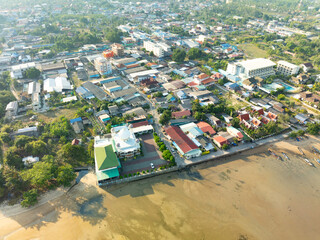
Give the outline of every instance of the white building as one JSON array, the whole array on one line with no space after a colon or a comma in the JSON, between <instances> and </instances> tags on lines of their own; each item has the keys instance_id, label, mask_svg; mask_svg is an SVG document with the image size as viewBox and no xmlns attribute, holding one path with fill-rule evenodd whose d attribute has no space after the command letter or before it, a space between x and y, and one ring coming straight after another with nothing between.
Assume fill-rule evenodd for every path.
<instances>
[{"instance_id":1,"label":"white building","mask_svg":"<svg viewBox=\"0 0 320 240\"><path fill-rule=\"evenodd\" d=\"M280 74L288 76L290 75L294 75L298 74L300 67L294 64L290 63L286 61L278 61L277 66L277 72Z\"/></svg>"},{"instance_id":2,"label":"white building","mask_svg":"<svg viewBox=\"0 0 320 240\"><path fill-rule=\"evenodd\" d=\"M39 157L27 156L29 157L24 157L22 160L25 166L27 166L31 164L33 164L37 162L39 162Z\"/></svg>"},{"instance_id":3,"label":"white building","mask_svg":"<svg viewBox=\"0 0 320 240\"><path fill-rule=\"evenodd\" d=\"M150 52L154 52L152 53L159 58L160 58L164 57L165 51L161 46L157 44L150 41L144 41L143 45L146 50Z\"/></svg>"},{"instance_id":4,"label":"white building","mask_svg":"<svg viewBox=\"0 0 320 240\"><path fill-rule=\"evenodd\" d=\"M34 62L30 62L32 63L19 64L19 65L12 66L11 71L11 77L15 79L19 79L23 78L23 74L27 69L32 68L36 66Z\"/></svg>"},{"instance_id":5,"label":"white building","mask_svg":"<svg viewBox=\"0 0 320 240\"><path fill-rule=\"evenodd\" d=\"M62 77L58 77L54 79L53 78L49 78L45 80L44 79L44 83L43 90L50 93L51 92L60 92L71 90L72 88L70 83L66 78Z\"/></svg>"},{"instance_id":6,"label":"white building","mask_svg":"<svg viewBox=\"0 0 320 240\"><path fill-rule=\"evenodd\" d=\"M276 64L270 60L268 59L260 58L256 58L258 59L255 59L233 63L229 63L227 67L227 73L245 78L254 77L260 77L265 78L267 77L275 74L275 72L273 68Z\"/></svg>"},{"instance_id":7,"label":"white building","mask_svg":"<svg viewBox=\"0 0 320 240\"><path fill-rule=\"evenodd\" d=\"M28 85L28 95L32 95L34 93L40 93L40 83L36 82L30 82Z\"/></svg>"},{"instance_id":8,"label":"white building","mask_svg":"<svg viewBox=\"0 0 320 240\"><path fill-rule=\"evenodd\" d=\"M131 158L135 156L140 154L140 141L136 138L134 133L131 128L127 128L129 127L125 125L124 126L120 126L112 128L111 130L111 134L117 156L120 158Z\"/></svg>"},{"instance_id":9,"label":"white building","mask_svg":"<svg viewBox=\"0 0 320 240\"><path fill-rule=\"evenodd\" d=\"M95 69L102 75L110 75L112 72L112 66L110 61L102 57L99 57L95 59L94 62Z\"/></svg>"}]
</instances>

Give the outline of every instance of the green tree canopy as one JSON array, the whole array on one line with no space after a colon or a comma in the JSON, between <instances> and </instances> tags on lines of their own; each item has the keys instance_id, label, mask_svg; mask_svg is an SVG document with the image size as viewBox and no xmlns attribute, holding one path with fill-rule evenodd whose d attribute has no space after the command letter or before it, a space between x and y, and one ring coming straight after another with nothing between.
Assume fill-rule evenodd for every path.
<instances>
[{"instance_id":1,"label":"green tree canopy","mask_svg":"<svg viewBox=\"0 0 320 240\"><path fill-rule=\"evenodd\" d=\"M186 56L186 54L185 50L178 48L176 48L173 52L173 53L172 57L173 61L178 62L183 62Z\"/></svg>"}]
</instances>

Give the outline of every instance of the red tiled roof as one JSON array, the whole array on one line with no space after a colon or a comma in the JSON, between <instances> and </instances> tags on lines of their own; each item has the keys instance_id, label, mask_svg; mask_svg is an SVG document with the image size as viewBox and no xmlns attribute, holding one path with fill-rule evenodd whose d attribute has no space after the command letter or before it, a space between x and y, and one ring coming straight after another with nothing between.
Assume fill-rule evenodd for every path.
<instances>
[{"instance_id":1,"label":"red tiled roof","mask_svg":"<svg viewBox=\"0 0 320 240\"><path fill-rule=\"evenodd\" d=\"M207 123L202 121L202 122L197 123L197 126L205 133L210 133L208 134L213 135L217 132Z\"/></svg>"},{"instance_id":2,"label":"red tiled roof","mask_svg":"<svg viewBox=\"0 0 320 240\"><path fill-rule=\"evenodd\" d=\"M149 125L149 122L147 121L143 121L139 122L133 123L131 124L132 126L132 128L137 128L137 127Z\"/></svg>"},{"instance_id":3,"label":"red tiled roof","mask_svg":"<svg viewBox=\"0 0 320 240\"><path fill-rule=\"evenodd\" d=\"M270 112L268 112L267 117L271 119L271 120L275 120L277 117L277 115Z\"/></svg>"},{"instance_id":4,"label":"red tiled roof","mask_svg":"<svg viewBox=\"0 0 320 240\"><path fill-rule=\"evenodd\" d=\"M217 142L221 145L226 144L227 143L227 139L222 136L218 136L212 139Z\"/></svg>"},{"instance_id":5,"label":"red tiled roof","mask_svg":"<svg viewBox=\"0 0 320 240\"><path fill-rule=\"evenodd\" d=\"M173 112L172 115L172 117L177 118L177 119L182 117L185 116L190 116L191 114L190 110L185 110L183 111Z\"/></svg>"},{"instance_id":6,"label":"red tiled roof","mask_svg":"<svg viewBox=\"0 0 320 240\"><path fill-rule=\"evenodd\" d=\"M261 120L262 123L266 124L270 122L270 120L268 118L264 117L262 117Z\"/></svg>"},{"instance_id":7,"label":"red tiled roof","mask_svg":"<svg viewBox=\"0 0 320 240\"><path fill-rule=\"evenodd\" d=\"M202 84L204 84L204 85L214 82L214 79L210 78L204 80L203 79Z\"/></svg>"},{"instance_id":8,"label":"red tiled roof","mask_svg":"<svg viewBox=\"0 0 320 240\"><path fill-rule=\"evenodd\" d=\"M251 118L250 117L248 113L244 113L246 114L240 114L239 117L240 121L244 120L247 121Z\"/></svg>"},{"instance_id":9,"label":"red tiled roof","mask_svg":"<svg viewBox=\"0 0 320 240\"><path fill-rule=\"evenodd\" d=\"M193 81L193 82L188 83L189 86L195 86L199 84L197 83Z\"/></svg>"},{"instance_id":10,"label":"red tiled roof","mask_svg":"<svg viewBox=\"0 0 320 240\"><path fill-rule=\"evenodd\" d=\"M254 112L258 112L260 116L261 115L264 115L264 111L263 108L258 108L254 110Z\"/></svg>"},{"instance_id":11,"label":"red tiled roof","mask_svg":"<svg viewBox=\"0 0 320 240\"><path fill-rule=\"evenodd\" d=\"M141 65L137 64L133 64L131 65L127 65L126 68L128 69L138 67Z\"/></svg>"},{"instance_id":12,"label":"red tiled roof","mask_svg":"<svg viewBox=\"0 0 320 240\"><path fill-rule=\"evenodd\" d=\"M201 74L197 76L197 78L202 79L208 78L210 76L206 75L208 74L202 73Z\"/></svg>"},{"instance_id":13,"label":"red tiled roof","mask_svg":"<svg viewBox=\"0 0 320 240\"><path fill-rule=\"evenodd\" d=\"M237 135L239 139L242 139L244 137L242 133L240 131L236 133L238 134Z\"/></svg>"},{"instance_id":14,"label":"red tiled roof","mask_svg":"<svg viewBox=\"0 0 320 240\"><path fill-rule=\"evenodd\" d=\"M254 120L253 118L251 122L256 126L259 126L261 123L262 122L257 119L255 117Z\"/></svg>"},{"instance_id":15,"label":"red tiled roof","mask_svg":"<svg viewBox=\"0 0 320 240\"><path fill-rule=\"evenodd\" d=\"M192 150L198 149L198 148L192 140L177 126L170 126L166 128L165 131L175 143L176 143L183 153L186 153Z\"/></svg>"}]
</instances>

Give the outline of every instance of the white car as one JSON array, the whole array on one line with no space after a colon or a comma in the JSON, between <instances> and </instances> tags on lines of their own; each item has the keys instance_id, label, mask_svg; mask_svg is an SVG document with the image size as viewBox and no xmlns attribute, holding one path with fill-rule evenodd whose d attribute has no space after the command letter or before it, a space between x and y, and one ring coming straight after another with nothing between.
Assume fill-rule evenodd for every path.
<instances>
[{"instance_id":1,"label":"white car","mask_svg":"<svg viewBox=\"0 0 320 240\"><path fill-rule=\"evenodd\" d=\"M150 163L151 168L154 169L154 164L152 163Z\"/></svg>"}]
</instances>

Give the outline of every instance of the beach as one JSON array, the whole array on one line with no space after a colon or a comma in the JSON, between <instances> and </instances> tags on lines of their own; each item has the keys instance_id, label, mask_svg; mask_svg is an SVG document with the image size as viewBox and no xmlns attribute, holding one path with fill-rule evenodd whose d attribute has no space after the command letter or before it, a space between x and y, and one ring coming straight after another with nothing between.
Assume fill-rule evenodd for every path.
<instances>
[{"instance_id":1,"label":"beach","mask_svg":"<svg viewBox=\"0 0 320 240\"><path fill-rule=\"evenodd\" d=\"M320 139L311 136L299 142L290 139L263 146L224 158L203 163L184 170L138 181L104 188L97 187L94 173L89 173L82 178L80 183L66 193L66 189L49 192L32 209L24 209L17 205L13 206L1 205L0 210L0 239L237 239L291 239L306 239L310 240L319 239L320 231L318 224L320 220L320 166L312 160L317 156L311 152L311 145L320 149ZM304 162L299 151L298 145L315 166L311 167ZM269 148L282 157L282 161L268 153ZM290 159L288 161L281 153L285 152Z\"/></svg>"}]
</instances>

